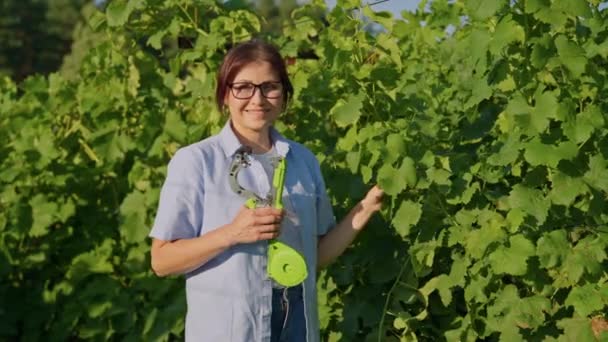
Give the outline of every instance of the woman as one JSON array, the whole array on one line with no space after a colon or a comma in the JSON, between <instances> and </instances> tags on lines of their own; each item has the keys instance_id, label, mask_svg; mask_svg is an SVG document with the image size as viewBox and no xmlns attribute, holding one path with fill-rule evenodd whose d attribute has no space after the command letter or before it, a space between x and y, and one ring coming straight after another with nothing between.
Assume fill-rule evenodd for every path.
<instances>
[{"instance_id":1,"label":"woman","mask_svg":"<svg viewBox=\"0 0 608 342\"><path fill-rule=\"evenodd\" d=\"M316 297L315 270L328 264L342 253L381 205L382 190L374 186L337 226L318 163L310 151L301 145L285 138L273 128L273 124L285 106L293 92L282 58L274 46L260 41L250 41L236 46L228 52L219 71L216 93L218 108L229 111L229 120L219 134L178 150L169 164L167 176L161 192L157 215L150 235L153 239L151 251L152 267L156 275L185 274L188 309L186 321L186 341L319 341ZM308 275L301 285L285 288L267 276L268 242L271 238L280 240L304 256ZM242 152L244 146L250 151L245 167L238 174L238 185L265 199L272 192L273 160L285 157L286 165L283 197L284 209L261 207L250 209L244 205L246 199L231 188L230 170L237 154Z\"/></svg>"}]
</instances>

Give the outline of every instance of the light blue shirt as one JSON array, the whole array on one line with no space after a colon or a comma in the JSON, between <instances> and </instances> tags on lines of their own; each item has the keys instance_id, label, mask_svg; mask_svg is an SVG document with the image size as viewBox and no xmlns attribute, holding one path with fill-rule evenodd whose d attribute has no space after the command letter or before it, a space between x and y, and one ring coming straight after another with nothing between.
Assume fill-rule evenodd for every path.
<instances>
[{"instance_id":1,"label":"light blue shirt","mask_svg":"<svg viewBox=\"0 0 608 342\"><path fill-rule=\"evenodd\" d=\"M272 304L272 280L268 278L266 270L268 241L237 245L226 250L197 269L186 274L186 291L188 310L186 320L186 341L233 341L237 342L270 341ZM234 155L241 145L228 122L219 134L178 150L169 163L167 177L161 191L158 210L150 236L162 240L188 239L200 236L231 222L246 200L231 190L229 183L229 169ZM286 158L287 165L283 201L288 201L299 220L303 252L308 269L308 278L303 282L307 337L308 342L319 342L316 284L317 240L336 224L318 162L313 154L302 145L287 139L271 128L271 139L278 154ZM271 186L261 164L253 159L250 166L240 170L238 184L264 197L270 190Z\"/></svg>"}]
</instances>

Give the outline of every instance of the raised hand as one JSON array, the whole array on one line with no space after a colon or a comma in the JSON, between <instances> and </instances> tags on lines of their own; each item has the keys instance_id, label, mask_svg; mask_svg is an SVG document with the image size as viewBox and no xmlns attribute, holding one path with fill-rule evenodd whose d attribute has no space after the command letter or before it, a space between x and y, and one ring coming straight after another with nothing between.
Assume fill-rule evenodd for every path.
<instances>
[{"instance_id":1,"label":"raised hand","mask_svg":"<svg viewBox=\"0 0 608 342\"><path fill-rule=\"evenodd\" d=\"M381 209L382 203L382 199L384 192L378 185L376 185L370 189L362 201L360 202L363 210L369 212L375 212Z\"/></svg>"}]
</instances>

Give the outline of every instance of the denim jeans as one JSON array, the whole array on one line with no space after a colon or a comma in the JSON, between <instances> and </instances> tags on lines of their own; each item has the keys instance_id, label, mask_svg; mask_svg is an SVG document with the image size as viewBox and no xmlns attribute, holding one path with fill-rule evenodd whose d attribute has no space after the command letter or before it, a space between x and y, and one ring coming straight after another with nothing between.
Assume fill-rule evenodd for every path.
<instances>
[{"instance_id":1,"label":"denim jeans","mask_svg":"<svg viewBox=\"0 0 608 342\"><path fill-rule=\"evenodd\" d=\"M304 308L302 286L298 286L282 289L273 288L272 305L271 328L271 342L306 342L306 324L304 312Z\"/></svg>"}]
</instances>

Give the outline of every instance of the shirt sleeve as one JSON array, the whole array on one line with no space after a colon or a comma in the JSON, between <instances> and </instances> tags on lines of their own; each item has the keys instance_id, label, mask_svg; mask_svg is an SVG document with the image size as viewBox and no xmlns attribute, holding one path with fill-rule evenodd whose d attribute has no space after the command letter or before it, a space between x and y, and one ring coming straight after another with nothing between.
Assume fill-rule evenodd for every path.
<instances>
[{"instance_id":1,"label":"shirt sleeve","mask_svg":"<svg viewBox=\"0 0 608 342\"><path fill-rule=\"evenodd\" d=\"M161 190L158 208L152 229L148 236L167 241L192 238L199 236L203 217L203 179L201 157L197 157L191 148L183 148L178 150L169 163L166 178Z\"/></svg>"},{"instance_id":2,"label":"shirt sleeve","mask_svg":"<svg viewBox=\"0 0 608 342\"><path fill-rule=\"evenodd\" d=\"M316 172L315 176L316 190L317 191L316 198L317 224L317 235L321 236L326 234L336 225L336 221L330 199L327 193L325 184L318 161L315 160L315 168Z\"/></svg>"}]
</instances>

